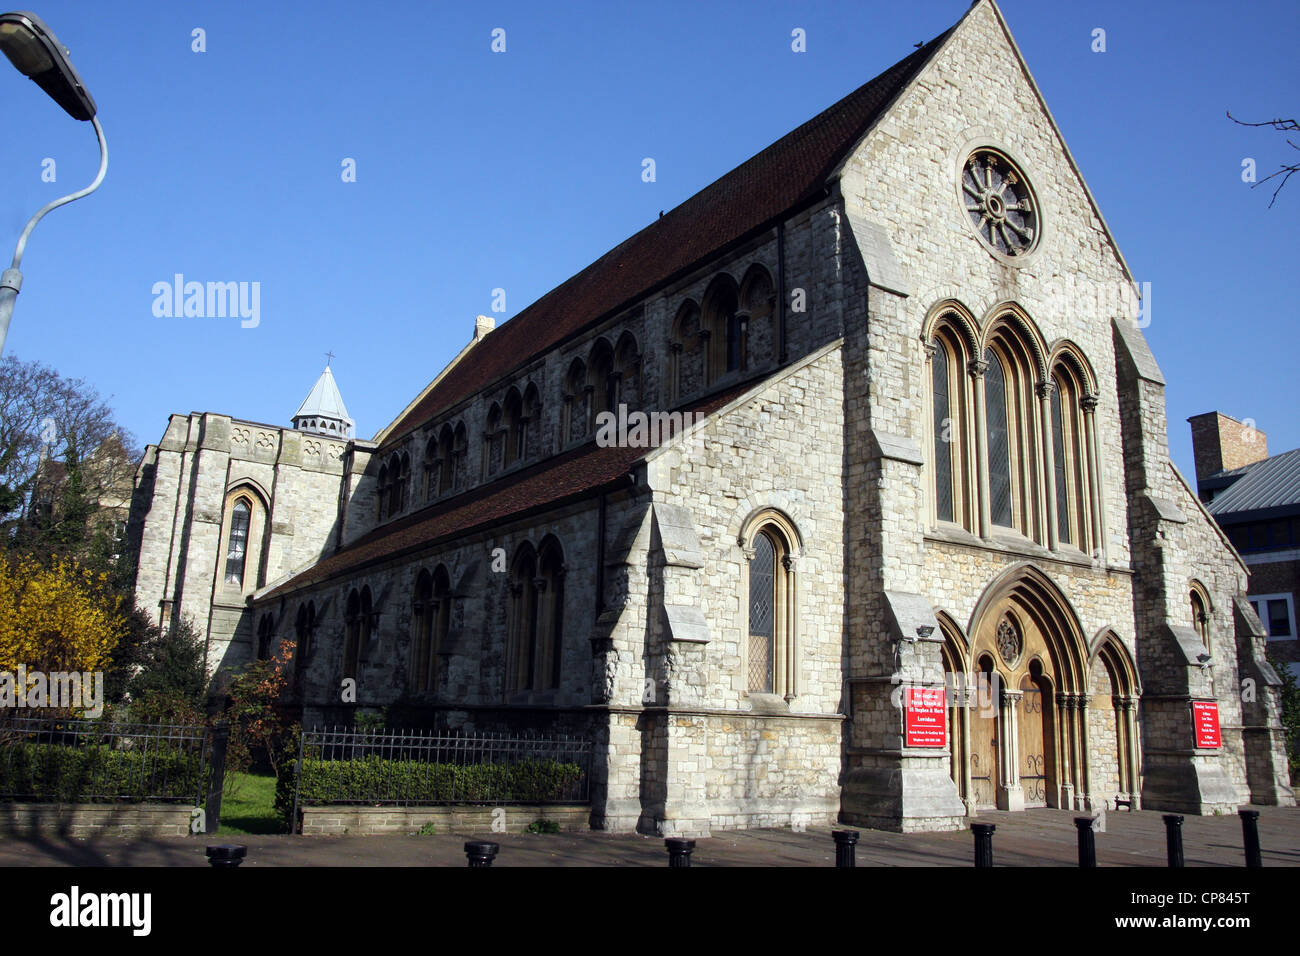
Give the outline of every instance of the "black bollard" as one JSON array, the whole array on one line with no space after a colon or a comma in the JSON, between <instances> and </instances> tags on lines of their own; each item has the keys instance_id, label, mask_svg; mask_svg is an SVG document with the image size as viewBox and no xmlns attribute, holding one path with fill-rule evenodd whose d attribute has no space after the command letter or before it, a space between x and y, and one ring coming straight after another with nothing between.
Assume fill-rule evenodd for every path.
<instances>
[{"instance_id":1,"label":"black bollard","mask_svg":"<svg viewBox=\"0 0 1300 956\"><path fill-rule=\"evenodd\" d=\"M1246 867L1251 868L1262 868L1261 850L1257 825L1259 815L1258 811L1242 809L1238 811L1242 824L1243 838L1246 860Z\"/></svg>"},{"instance_id":2,"label":"black bollard","mask_svg":"<svg viewBox=\"0 0 1300 956\"><path fill-rule=\"evenodd\" d=\"M855 857L855 847L860 835L858 831L850 830L835 830L832 834L836 847L836 868L847 867L852 868L856 866Z\"/></svg>"},{"instance_id":3,"label":"black bollard","mask_svg":"<svg viewBox=\"0 0 1300 956\"><path fill-rule=\"evenodd\" d=\"M467 856L469 867L491 867L494 859L500 848L498 843L487 841L469 841L464 844L464 849Z\"/></svg>"},{"instance_id":4,"label":"black bollard","mask_svg":"<svg viewBox=\"0 0 1300 956\"><path fill-rule=\"evenodd\" d=\"M1182 826L1184 819L1182 815L1164 814L1163 819L1166 827L1168 867L1180 868L1185 866L1184 859L1182 835Z\"/></svg>"},{"instance_id":5,"label":"black bollard","mask_svg":"<svg viewBox=\"0 0 1300 956\"><path fill-rule=\"evenodd\" d=\"M992 840L992 835L996 828L995 824L982 824L976 823L969 826L974 835L974 867L993 867Z\"/></svg>"},{"instance_id":6,"label":"black bollard","mask_svg":"<svg viewBox=\"0 0 1300 956\"><path fill-rule=\"evenodd\" d=\"M689 867L691 854L695 846L695 840L679 838L666 838L665 842L669 855L669 867Z\"/></svg>"},{"instance_id":7,"label":"black bollard","mask_svg":"<svg viewBox=\"0 0 1300 956\"><path fill-rule=\"evenodd\" d=\"M1075 817L1074 822L1078 832L1078 849L1079 867L1093 868L1097 866L1096 857L1095 834L1093 827L1096 819L1092 817Z\"/></svg>"},{"instance_id":8,"label":"black bollard","mask_svg":"<svg viewBox=\"0 0 1300 956\"><path fill-rule=\"evenodd\" d=\"M210 845L205 849L210 866L221 868L229 868L238 867L243 861L246 855L247 848L243 845Z\"/></svg>"}]
</instances>

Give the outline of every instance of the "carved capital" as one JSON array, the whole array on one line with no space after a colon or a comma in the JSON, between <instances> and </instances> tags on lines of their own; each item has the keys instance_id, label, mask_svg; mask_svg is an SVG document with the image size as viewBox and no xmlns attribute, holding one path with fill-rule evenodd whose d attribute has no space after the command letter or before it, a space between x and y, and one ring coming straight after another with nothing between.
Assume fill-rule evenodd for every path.
<instances>
[{"instance_id":1,"label":"carved capital","mask_svg":"<svg viewBox=\"0 0 1300 956\"><path fill-rule=\"evenodd\" d=\"M1035 390L1037 395L1040 400L1048 400L1056 389L1056 383L1051 380L1036 383Z\"/></svg>"},{"instance_id":2,"label":"carved capital","mask_svg":"<svg viewBox=\"0 0 1300 956\"><path fill-rule=\"evenodd\" d=\"M1093 413L1099 404L1099 396L1095 394L1091 394L1082 397L1080 400L1080 406L1085 413Z\"/></svg>"},{"instance_id":3,"label":"carved capital","mask_svg":"<svg viewBox=\"0 0 1300 956\"><path fill-rule=\"evenodd\" d=\"M987 361L978 359L971 361L968 365L968 372L972 378L978 379L982 378L990 365Z\"/></svg>"}]
</instances>

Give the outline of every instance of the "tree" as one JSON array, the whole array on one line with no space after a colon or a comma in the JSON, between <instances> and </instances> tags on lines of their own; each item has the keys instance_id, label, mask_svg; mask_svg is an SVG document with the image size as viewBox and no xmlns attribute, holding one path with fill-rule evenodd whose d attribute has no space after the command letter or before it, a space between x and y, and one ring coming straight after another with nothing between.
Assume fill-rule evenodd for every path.
<instances>
[{"instance_id":1,"label":"tree","mask_svg":"<svg viewBox=\"0 0 1300 956\"><path fill-rule=\"evenodd\" d=\"M139 455L132 438L116 424L112 410L91 386L79 379L66 379L40 362L22 362L11 354L0 360L0 535L11 547L44 556L59 554L75 557L104 571L123 550L121 537L130 500L135 464Z\"/></svg>"},{"instance_id":2,"label":"tree","mask_svg":"<svg viewBox=\"0 0 1300 956\"><path fill-rule=\"evenodd\" d=\"M120 612L121 599L107 589L107 577L60 558L45 566L30 556L0 555L0 670L16 672L20 664L30 671L95 671L104 669L112 651L125 630L124 616Z\"/></svg>"},{"instance_id":3,"label":"tree","mask_svg":"<svg viewBox=\"0 0 1300 956\"><path fill-rule=\"evenodd\" d=\"M134 605L125 616L124 635L113 650L110 668L106 676L106 698L117 703L129 698L131 719L138 722L201 722L208 679L205 663L203 642L189 621L182 621L165 630L151 620L143 609Z\"/></svg>"},{"instance_id":4,"label":"tree","mask_svg":"<svg viewBox=\"0 0 1300 956\"><path fill-rule=\"evenodd\" d=\"M230 724L230 741L227 760L228 769L244 770L250 765L255 751L267 761L273 774L277 774L289 731L282 704L296 643L292 641L282 641L277 655L269 659L254 661L244 666L231 682L226 716Z\"/></svg>"},{"instance_id":5,"label":"tree","mask_svg":"<svg viewBox=\"0 0 1300 956\"><path fill-rule=\"evenodd\" d=\"M1271 208L1282 189L1291 176L1300 171L1300 163L1283 164L1276 171L1254 183L1251 188L1255 188L1278 176L1282 176L1273 193L1268 207ZM1237 119L1227 112L1228 118L1239 125L1258 128L1263 127L1268 127L1280 132L1300 131L1300 126L1295 119L1283 119L1279 118L1262 122L1245 122ZM1300 150L1300 145L1288 138L1286 142L1293 149Z\"/></svg>"}]
</instances>

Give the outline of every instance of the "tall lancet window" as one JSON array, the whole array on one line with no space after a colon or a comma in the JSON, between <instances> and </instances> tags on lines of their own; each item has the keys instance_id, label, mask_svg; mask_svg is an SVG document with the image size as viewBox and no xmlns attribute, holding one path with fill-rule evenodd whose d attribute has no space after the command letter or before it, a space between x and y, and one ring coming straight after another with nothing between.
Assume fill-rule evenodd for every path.
<instances>
[{"instance_id":1,"label":"tall lancet window","mask_svg":"<svg viewBox=\"0 0 1300 956\"><path fill-rule=\"evenodd\" d=\"M242 498L236 502L232 514L225 570L225 579L227 583L242 585L243 581L249 533L251 510L248 502Z\"/></svg>"},{"instance_id":2,"label":"tall lancet window","mask_svg":"<svg viewBox=\"0 0 1300 956\"><path fill-rule=\"evenodd\" d=\"M1059 541L1063 543L1074 543L1070 521L1071 501L1069 483L1067 476L1067 461L1071 457L1065 441L1064 417L1062 407L1061 385L1058 380L1051 392L1050 405L1052 436L1054 452L1054 480L1056 488L1056 503Z\"/></svg>"},{"instance_id":3,"label":"tall lancet window","mask_svg":"<svg viewBox=\"0 0 1300 956\"><path fill-rule=\"evenodd\" d=\"M776 550L770 537L765 533L759 533L754 540L754 556L749 565L749 661L748 690L753 693L773 693L773 679L775 631L775 576Z\"/></svg>"},{"instance_id":4,"label":"tall lancet window","mask_svg":"<svg viewBox=\"0 0 1300 956\"><path fill-rule=\"evenodd\" d=\"M934 453L937 519L952 522L954 518L952 441L952 406L949 390L949 364L946 347L941 343L935 347L932 363Z\"/></svg>"},{"instance_id":5,"label":"tall lancet window","mask_svg":"<svg viewBox=\"0 0 1300 956\"><path fill-rule=\"evenodd\" d=\"M985 374L985 391L990 503L989 515L991 524L1006 527L1013 526L1011 470L1005 373L997 354L991 354Z\"/></svg>"}]
</instances>

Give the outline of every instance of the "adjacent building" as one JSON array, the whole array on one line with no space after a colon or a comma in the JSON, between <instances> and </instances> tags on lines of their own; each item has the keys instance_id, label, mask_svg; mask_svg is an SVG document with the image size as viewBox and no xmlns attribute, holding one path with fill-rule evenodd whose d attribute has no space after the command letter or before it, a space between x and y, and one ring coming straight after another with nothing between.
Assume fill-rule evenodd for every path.
<instances>
[{"instance_id":1,"label":"adjacent building","mask_svg":"<svg viewBox=\"0 0 1300 956\"><path fill-rule=\"evenodd\" d=\"M1266 435L1250 422L1240 422L1217 411L1189 418L1192 430L1198 494L1250 569L1248 596L1266 630L1271 651L1300 677L1300 642L1298 638L1296 609L1300 601L1300 449L1269 456Z\"/></svg>"}]
</instances>

